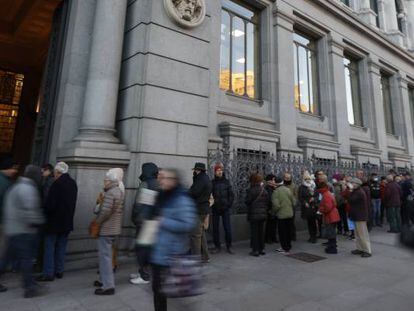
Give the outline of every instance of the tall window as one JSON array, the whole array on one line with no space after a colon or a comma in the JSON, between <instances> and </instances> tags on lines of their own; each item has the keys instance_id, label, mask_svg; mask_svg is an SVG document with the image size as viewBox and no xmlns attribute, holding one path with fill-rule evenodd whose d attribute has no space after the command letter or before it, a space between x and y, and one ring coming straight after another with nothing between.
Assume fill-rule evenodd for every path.
<instances>
[{"instance_id":1,"label":"tall window","mask_svg":"<svg viewBox=\"0 0 414 311\"><path fill-rule=\"evenodd\" d=\"M397 15L396 18L397 18L398 28L400 32L403 32L403 8L401 6L400 0L395 0L395 3Z\"/></svg>"},{"instance_id":2,"label":"tall window","mask_svg":"<svg viewBox=\"0 0 414 311\"><path fill-rule=\"evenodd\" d=\"M379 16L378 4L377 0L370 0L370 6L371 10L375 12L376 14L376 26L379 27L380 27Z\"/></svg>"},{"instance_id":3,"label":"tall window","mask_svg":"<svg viewBox=\"0 0 414 311\"><path fill-rule=\"evenodd\" d=\"M19 109L19 104L23 86L24 75L6 71L0 70L0 153L8 153L12 152L15 131Z\"/></svg>"},{"instance_id":4,"label":"tall window","mask_svg":"<svg viewBox=\"0 0 414 311\"><path fill-rule=\"evenodd\" d=\"M317 56L316 41L313 39L301 33L295 32L294 35L294 44L293 48L294 52L294 75L295 83L294 87L295 101L295 108L296 108L303 112L317 114L318 110L319 91L318 84Z\"/></svg>"},{"instance_id":5,"label":"tall window","mask_svg":"<svg viewBox=\"0 0 414 311\"><path fill-rule=\"evenodd\" d=\"M414 128L414 86L412 86L408 88L409 95L409 99L411 114L411 122Z\"/></svg>"},{"instance_id":6,"label":"tall window","mask_svg":"<svg viewBox=\"0 0 414 311\"><path fill-rule=\"evenodd\" d=\"M259 55L258 51L259 41L259 17L257 12L235 1L226 0L222 0L223 5L222 12L221 35L220 80L220 88L234 93L243 96L251 98L259 98L258 86L259 72L258 59Z\"/></svg>"},{"instance_id":7,"label":"tall window","mask_svg":"<svg viewBox=\"0 0 414 311\"><path fill-rule=\"evenodd\" d=\"M347 109L348 113L348 120L350 124L361 126L363 125L362 118L360 89L359 70L359 65L358 60L344 56L344 65L346 88Z\"/></svg>"},{"instance_id":8,"label":"tall window","mask_svg":"<svg viewBox=\"0 0 414 311\"><path fill-rule=\"evenodd\" d=\"M385 126L386 132L389 134L395 134L395 130L394 125L392 109L391 91L390 84L390 76L386 74L381 74L381 90L384 110Z\"/></svg>"}]
</instances>

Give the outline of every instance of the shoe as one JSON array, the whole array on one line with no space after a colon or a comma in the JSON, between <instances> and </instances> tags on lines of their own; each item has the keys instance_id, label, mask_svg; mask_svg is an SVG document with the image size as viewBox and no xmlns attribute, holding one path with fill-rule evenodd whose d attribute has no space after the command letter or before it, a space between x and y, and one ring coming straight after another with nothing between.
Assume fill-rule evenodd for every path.
<instances>
[{"instance_id":1,"label":"shoe","mask_svg":"<svg viewBox=\"0 0 414 311\"><path fill-rule=\"evenodd\" d=\"M288 253L288 252L281 248L280 248L275 251L282 254L284 254Z\"/></svg>"},{"instance_id":2,"label":"shoe","mask_svg":"<svg viewBox=\"0 0 414 311\"><path fill-rule=\"evenodd\" d=\"M0 292L6 292L8 290L7 287L4 286L0 284Z\"/></svg>"},{"instance_id":3,"label":"shoe","mask_svg":"<svg viewBox=\"0 0 414 311\"><path fill-rule=\"evenodd\" d=\"M311 238L310 241L310 243L315 244L317 243L317 239L315 238Z\"/></svg>"},{"instance_id":4,"label":"shoe","mask_svg":"<svg viewBox=\"0 0 414 311\"><path fill-rule=\"evenodd\" d=\"M364 253L362 251L358 250L354 250L350 252L352 253L350 254L357 255L361 255Z\"/></svg>"},{"instance_id":5,"label":"shoe","mask_svg":"<svg viewBox=\"0 0 414 311\"><path fill-rule=\"evenodd\" d=\"M372 256L372 254L364 252L361 254L362 259L363 258L368 258Z\"/></svg>"},{"instance_id":6,"label":"shoe","mask_svg":"<svg viewBox=\"0 0 414 311\"><path fill-rule=\"evenodd\" d=\"M261 251L259 254L263 256L264 255L266 255L266 252L265 251Z\"/></svg>"},{"instance_id":7,"label":"shoe","mask_svg":"<svg viewBox=\"0 0 414 311\"><path fill-rule=\"evenodd\" d=\"M104 295L102 296L109 295L113 295L115 294L115 290L114 288L106 289L99 288L95 290L95 295Z\"/></svg>"},{"instance_id":8,"label":"shoe","mask_svg":"<svg viewBox=\"0 0 414 311\"><path fill-rule=\"evenodd\" d=\"M99 288L103 286L103 283L97 280L96 281L95 280L93 284L94 286L95 287L99 287Z\"/></svg>"},{"instance_id":9,"label":"shoe","mask_svg":"<svg viewBox=\"0 0 414 311\"><path fill-rule=\"evenodd\" d=\"M212 255L213 254L217 254L221 252L221 248L213 248L215 249L211 250Z\"/></svg>"},{"instance_id":10,"label":"shoe","mask_svg":"<svg viewBox=\"0 0 414 311\"><path fill-rule=\"evenodd\" d=\"M211 259L210 261L210 258L206 258L208 259L202 259L202 263L207 264L205 263L210 263Z\"/></svg>"},{"instance_id":11,"label":"shoe","mask_svg":"<svg viewBox=\"0 0 414 311\"><path fill-rule=\"evenodd\" d=\"M251 252L250 255L255 257L259 257L260 253L259 255L259 252Z\"/></svg>"},{"instance_id":12,"label":"shoe","mask_svg":"<svg viewBox=\"0 0 414 311\"><path fill-rule=\"evenodd\" d=\"M348 237L348 240L355 240L355 236L353 235L352 235Z\"/></svg>"},{"instance_id":13,"label":"shoe","mask_svg":"<svg viewBox=\"0 0 414 311\"><path fill-rule=\"evenodd\" d=\"M130 279L130 283L136 285L149 284L150 282L146 280L145 280L141 277L139 275L139 277L132 279Z\"/></svg>"},{"instance_id":14,"label":"shoe","mask_svg":"<svg viewBox=\"0 0 414 311\"><path fill-rule=\"evenodd\" d=\"M336 254L338 253L337 249L331 248L325 248L325 253L330 254Z\"/></svg>"},{"instance_id":15,"label":"shoe","mask_svg":"<svg viewBox=\"0 0 414 311\"><path fill-rule=\"evenodd\" d=\"M25 290L24 294L24 298L32 298L42 296L46 293L46 289L45 288L40 286L36 286L35 288Z\"/></svg>"},{"instance_id":16,"label":"shoe","mask_svg":"<svg viewBox=\"0 0 414 311\"><path fill-rule=\"evenodd\" d=\"M228 247L227 249L227 253L231 255L234 255L235 254L231 247Z\"/></svg>"},{"instance_id":17,"label":"shoe","mask_svg":"<svg viewBox=\"0 0 414 311\"><path fill-rule=\"evenodd\" d=\"M57 279L62 279L63 277L63 273L56 273L55 276Z\"/></svg>"},{"instance_id":18,"label":"shoe","mask_svg":"<svg viewBox=\"0 0 414 311\"><path fill-rule=\"evenodd\" d=\"M43 275L39 276L37 279L36 277L36 281L41 282L50 282L54 281L55 278L52 276L46 276Z\"/></svg>"},{"instance_id":19,"label":"shoe","mask_svg":"<svg viewBox=\"0 0 414 311\"><path fill-rule=\"evenodd\" d=\"M130 274L130 279L134 279L140 277L140 274Z\"/></svg>"}]
</instances>

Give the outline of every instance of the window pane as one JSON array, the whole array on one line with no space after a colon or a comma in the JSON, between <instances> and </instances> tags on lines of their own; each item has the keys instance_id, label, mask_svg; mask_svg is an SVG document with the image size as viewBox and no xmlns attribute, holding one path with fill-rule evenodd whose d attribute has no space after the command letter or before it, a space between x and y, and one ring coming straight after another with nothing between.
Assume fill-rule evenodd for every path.
<instances>
[{"instance_id":1,"label":"window pane","mask_svg":"<svg viewBox=\"0 0 414 311\"><path fill-rule=\"evenodd\" d=\"M292 34L294 35L294 41L306 46L308 46L310 44L310 40L307 38L297 33Z\"/></svg>"},{"instance_id":2,"label":"window pane","mask_svg":"<svg viewBox=\"0 0 414 311\"><path fill-rule=\"evenodd\" d=\"M255 14L254 12L238 4L233 1L229 0L223 0L222 3L223 3L223 7L249 20L253 19L253 18Z\"/></svg>"},{"instance_id":3,"label":"window pane","mask_svg":"<svg viewBox=\"0 0 414 311\"><path fill-rule=\"evenodd\" d=\"M351 85L351 79L349 69L348 67L345 67L345 78L346 94L347 106L348 122L351 124L355 124L354 114L353 107L353 101ZM345 59L344 60L344 64L349 63L349 61Z\"/></svg>"},{"instance_id":4,"label":"window pane","mask_svg":"<svg viewBox=\"0 0 414 311\"><path fill-rule=\"evenodd\" d=\"M359 73L356 69L351 68L358 64L354 60L351 64L350 72L350 76L352 95L352 99L354 115L355 125L363 126L362 125L362 109L360 99L360 94L359 77Z\"/></svg>"},{"instance_id":5,"label":"window pane","mask_svg":"<svg viewBox=\"0 0 414 311\"><path fill-rule=\"evenodd\" d=\"M294 55L294 82L295 88L294 86L295 104L295 108L298 109L300 108L300 99L299 95L301 90L300 87L298 73L298 58L297 50L298 48L296 44L293 45Z\"/></svg>"},{"instance_id":6,"label":"window pane","mask_svg":"<svg viewBox=\"0 0 414 311\"><path fill-rule=\"evenodd\" d=\"M220 89L230 90L230 15L226 11L222 11L221 37L221 43L220 66Z\"/></svg>"},{"instance_id":7,"label":"window pane","mask_svg":"<svg viewBox=\"0 0 414 311\"><path fill-rule=\"evenodd\" d=\"M414 129L414 88L412 87L410 87L409 90L409 98L411 114L411 123Z\"/></svg>"},{"instance_id":8,"label":"window pane","mask_svg":"<svg viewBox=\"0 0 414 311\"><path fill-rule=\"evenodd\" d=\"M390 88L389 77L385 76L381 76L381 85L382 95L384 110L384 116L385 120L386 132L390 134L394 134L394 128L392 111L391 106L391 97Z\"/></svg>"},{"instance_id":9,"label":"window pane","mask_svg":"<svg viewBox=\"0 0 414 311\"><path fill-rule=\"evenodd\" d=\"M245 95L245 64L246 60L245 51L245 26L244 22L241 18L237 17L233 17L232 41L233 43L232 68L232 88L234 93L241 95Z\"/></svg>"},{"instance_id":10,"label":"window pane","mask_svg":"<svg viewBox=\"0 0 414 311\"><path fill-rule=\"evenodd\" d=\"M248 23L247 26L247 71L246 75L247 79L247 92L246 92L249 97L253 98L257 95L256 92L257 81L256 80L258 76L257 71L257 56L255 52L257 44L256 39L256 26L251 23Z\"/></svg>"},{"instance_id":11,"label":"window pane","mask_svg":"<svg viewBox=\"0 0 414 311\"><path fill-rule=\"evenodd\" d=\"M300 110L305 112L309 112L309 107L310 109L309 102L310 104L309 95L309 91L310 93L309 87L310 83L308 75L308 67L307 50L304 48L300 46L298 49L298 57L299 75L299 79L300 91L299 95L300 103Z\"/></svg>"},{"instance_id":12,"label":"window pane","mask_svg":"<svg viewBox=\"0 0 414 311\"><path fill-rule=\"evenodd\" d=\"M308 62L309 72L310 82L309 80L310 93L309 98L310 96L310 110L309 112L313 113L317 113L317 110L319 98L318 77L318 72L316 55L317 54L312 51L308 51Z\"/></svg>"}]
</instances>

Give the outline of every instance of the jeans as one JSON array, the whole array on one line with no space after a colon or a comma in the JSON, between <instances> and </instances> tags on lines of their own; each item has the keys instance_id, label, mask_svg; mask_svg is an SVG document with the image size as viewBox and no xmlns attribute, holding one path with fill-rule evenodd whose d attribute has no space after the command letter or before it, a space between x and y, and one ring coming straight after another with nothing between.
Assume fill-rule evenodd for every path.
<instances>
[{"instance_id":1,"label":"jeans","mask_svg":"<svg viewBox=\"0 0 414 311\"><path fill-rule=\"evenodd\" d=\"M291 247L291 240L292 234L291 236L292 230L292 218L287 218L289 219L278 219L278 228L279 238L281 246L284 251L290 251Z\"/></svg>"},{"instance_id":2,"label":"jeans","mask_svg":"<svg viewBox=\"0 0 414 311\"><path fill-rule=\"evenodd\" d=\"M102 288L105 290L108 289L115 288L114 276L112 264L112 247L116 238L112 236L100 236L98 239L98 244L99 266L100 278L103 284Z\"/></svg>"},{"instance_id":3,"label":"jeans","mask_svg":"<svg viewBox=\"0 0 414 311\"><path fill-rule=\"evenodd\" d=\"M34 281L32 273L33 263L36 253L38 242L38 238L37 234L19 234L21 235L10 236L8 240L4 255L0 261L0 275L4 273L6 269L8 264L13 261L18 261L20 264L20 271L22 272L23 282L23 287L27 290L37 287L37 283Z\"/></svg>"},{"instance_id":4,"label":"jeans","mask_svg":"<svg viewBox=\"0 0 414 311\"><path fill-rule=\"evenodd\" d=\"M256 253L260 253L265 250L264 249L264 222L266 221L262 220L264 221L252 221L250 222L251 234L251 243L252 251Z\"/></svg>"},{"instance_id":5,"label":"jeans","mask_svg":"<svg viewBox=\"0 0 414 311\"><path fill-rule=\"evenodd\" d=\"M400 232L401 230L401 221L400 208L398 207L389 207L391 208L387 208L386 213L387 211L387 221L389 222L390 226L390 231L396 232Z\"/></svg>"},{"instance_id":6,"label":"jeans","mask_svg":"<svg viewBox=\"0 0 414 311\"><path fill-rule=\"evenodd\" d=\"M373 225L379 226L380 224L381 226L381 199L372 199L373 213Z\"/></svg>"},{"instance_id":7,"label":"jeans","mask_svg":"<svg viewBox=\"0 0 414 311\"><path fill-rule=\"evenodd\" d=\"M54 277L56 273L63 273L67 242L69 233L64 233L62 234L47 234L44 241L43 272L43 276Z\"/></svg>"},{"instance_id":8,"label":"jeans","mask_svg":"<svg viewBox=\"0 0 414 311\"><path fill-rule=\"evenodd\" d=\"M222 221L223 227L225 234L226 247L229 248L232 246L232 235L231 230L230 215L230 211L231 210L227 209L221 213L214 213L214 211L212 217L213 223L212 221L213 229L213 238L214 244L217 249L221 248L220 235L219 226L220 228L220 217L222 217Z\"/></svg>"},{"instance_id":9,"label":"jeans","mask_svg":"<svg viewBox=\"0 0 414 311\"><path fill-rule=\"evenodd\" d=\"M165 273L168 268L163 266L156 265L152 265L152 281L153 279L152 286L153 293L154 309L156 311L167 311L167 300L166 296L162 294L161 290L162 288L162 282L165 275Z\"/></svg>"}]
</instances>

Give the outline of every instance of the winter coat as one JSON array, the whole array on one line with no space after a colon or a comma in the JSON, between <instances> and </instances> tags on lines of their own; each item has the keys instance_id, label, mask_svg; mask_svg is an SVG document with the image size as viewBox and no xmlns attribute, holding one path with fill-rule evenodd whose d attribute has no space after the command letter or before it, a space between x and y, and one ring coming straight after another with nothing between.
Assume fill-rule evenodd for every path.
<instances>
[{"instance_id":1,"label":"winter coat","mask_svg":"<svg viewBox=\"0 0 414 311\"><path fill-rule=\"evenodd\" d=\"M380 199L381 197L381 186L379 182L375 181L372 181L370 185L370 190L371 198L374 199Z\"/></svg>"},{"instance_id":2,"label":"winter coat","mask_svg":"<svg viewBox=\"0 0 414 311\"><path fill-rule=\"evenodd\" d=\"M51 185L52 185L55 180L53 176L51 175L43 179L42 188L42 198L44 205L46 201L50 190Z\"/></svg>"},{"instance_id":3,"label":"winter coat","mask_svg":"<svg viewBox=\"0 0 414 311\"><path fill-rule=\"evenodd\" d=\"M298 188L292 181L292 183L288 185L283 185L286 187L292 192L294 201L294 204L293 205L295 210L295 208L298 202Z\"/></svg>"},{"instance_id":4,"label":"winter coat","mask_svg":"<svg viewBox=\"0 0 414 311\"><path fill-rule=\"evenodd\" d=\"M247 206L247 220L253 222L259 221L263 221L267 219L267 214L270 198L267 192L263 186L258 185L249 188L247 192L245 202Z\"/></svg>"},{"instance_id":5,"label":"winter coat","mask_svg":"<svg viewBox=\"0 0 414 311\"><path fill-rule=\"evenodd\" d=\"M189 192L190 195L196 203L197 209L199 215L207 215L209 212L209 201L212 190L212 185L210 180L207 174L203 171L193 177L193 184L190 189Z\"/></svg>"},{"instance_id":6,"label":"winter coat","mask_svg":"<svg viewBox=\"0 0 414 311\"><path fill-rule=\"evenodd\" d=\"M220 214L227 210L231 208L234 200L234 194L232 190L232 187L229 181L223 176L222 178L215 177L212 182L212 194L214 199L214 203L212 207L213 213Z\"/></svg>"},{"instance_id":7,"label":"winter coat","mask_svg":"<svg viewBox=\"0 0 414 311\"><path fill-rule=\"evenodd\" d=\"M275 189L272 195L272 212L276 215L278 219L288 219L294 217L294 206L296 201L292 192L288 187L282 185Z\"/></svg>"},{"instance_id":8,"label":"winter coat","mask_svg":"<svg viewBox=\"0 0 414 311\"><path fill-rule=\"evenodd\" d=\"M334 195L330 192L328 188L323 188L318 190L322 195L322 199L319 205L319 211L323 216L323 223L326 224L332 224L336 223L340 221L340 216L337 207L336 201Z\"/></svg>"},{"instance_id":9,"label":"winter coat","mask_svg":"<svg viewBox=\"0 0 414 311\"><path fill-rule=\"evenodd\" d=\"M181 188L177 188L160 202L161 219L157 236L156 241L153 246L151 255L150 262L157 265L168 266L170 256L185 254L188 250L189 235L195 227L198 221L198 219L196 207L193 201Z\"/></svg>"},{"instance_id":10,"label":"winter coat","mask_svg":"<svg viewBox=\"0 0 414 311\"><path fill-rule=\"evenodd\" d=\"M76 205L78 189L75 180L72 179L69 174L63 174L53 183L49 191L49 194L44 208L44 212L46 216L46 222L45 231L49 234L58 234L67 233L73 230L73 221Z\"/></svg>"},{"instance_id":11,"label":"winter coat","mask_svg":"<svg viewBox=\"0 0 414 311\"><path fill-rule=\"evenodd\" d=\"M413 189L412 179L406 179L401 185L402 194L402 198L404 202L406 201L408 196L411 194L411 190Z\"/></svg>"},{"instance_id":12,"label":"winter coat","mask_svg":"<svg viewBox=\"0 0 414 311\"><path fill-rule=\"evenodd\" d=\"M41 200L39 191L35 182L28 178L24 177L20 177L18 180L7 192L4 199L4 232L7 236L11 236L23 234L36 234L39 226L44 223L44 217L41 210Z\"/></svg>"},{"instance_id":13,"label":"winter coat","mask_svg":"<svg viewBox=\"0 0 414 311\"><path fill-rule=\"evenodd\" d=\"M159 211L155 204L157 196L160 189L157 179L158 172L158 168L155 164L151 163L144 163L142 169L142 173L140 177L141 183L137 192L137 193L132 211L131 219L138 230L141 226L143 221L147 219L151 219L157 216ZM152 201L154 204L148 204Z\"/></svg>"},{"instance_id":14,"label":"winter coat","mask_svg":"<svg viewBox=\"0 0 414 311\"><path fill-rule=\"evenodd\" d=\"M395 207L399 208L401 206L401 202L402 192L401 187L394 181L388 183L385 189L384 196L384 200L383 205L384 203L385 208L390 208Z\"/></svg>"},{"instance_id":15,"label":"winter coat","mask_svg":"<svg viewBox=\"0 0 414 311\"><path fill-rule=\"evenodd\" d=\"M0 224L2 223L3 209L4 201L4 197L8 189L12 184L12 182L7 176L0 172Z\"/></svg>"},{"instance_id":16,"label":"winter coat","mask_svg":"<svg viewBox=\"0 0 414 311\"><path fill-rule=\"evenodd\" d=\"M350 192L348 192L347 199L349 206L349 218L354 221L368 221L368 217L367 198L364 190L360 187Z\"/></svg>"},{"instance_id":17,"label":"winter coat","mask_svg":"<svg viewBox=\"0 0 414 311\"><path fill-rule=\"evenodd\" d=\"M100 226L99 236L116 236L121 234L122 226L123 211L124 195L119 187L117 183L115 183L107 189L105 189L103 201L98 214L96 221Z\"/></svg>"},{"instance_id":18,"label":"winter coat","mask_svg":"<svg viewBox=\"0 0 414 311\"><path fill-rule=\"evenodd\" d=\"M303 219L307 219L315 216L315 213L314 194L312 190L309 186L303 184L299 187L298 192L298 201L300 205L301 209L301 216Z\"/></svg>"},{"instance_id":19,"label":"winter coat","mask_svg":"<svg viewBox=\"0 0 414 311\"><path fill-rule=\"evenodd\" d=\"M364 183L361 188L362 188L366 195L366 202L369 215L373 214L372 213L371 195L371 192L370 187L368 183Z\"/></svg>"}]
</instances>

